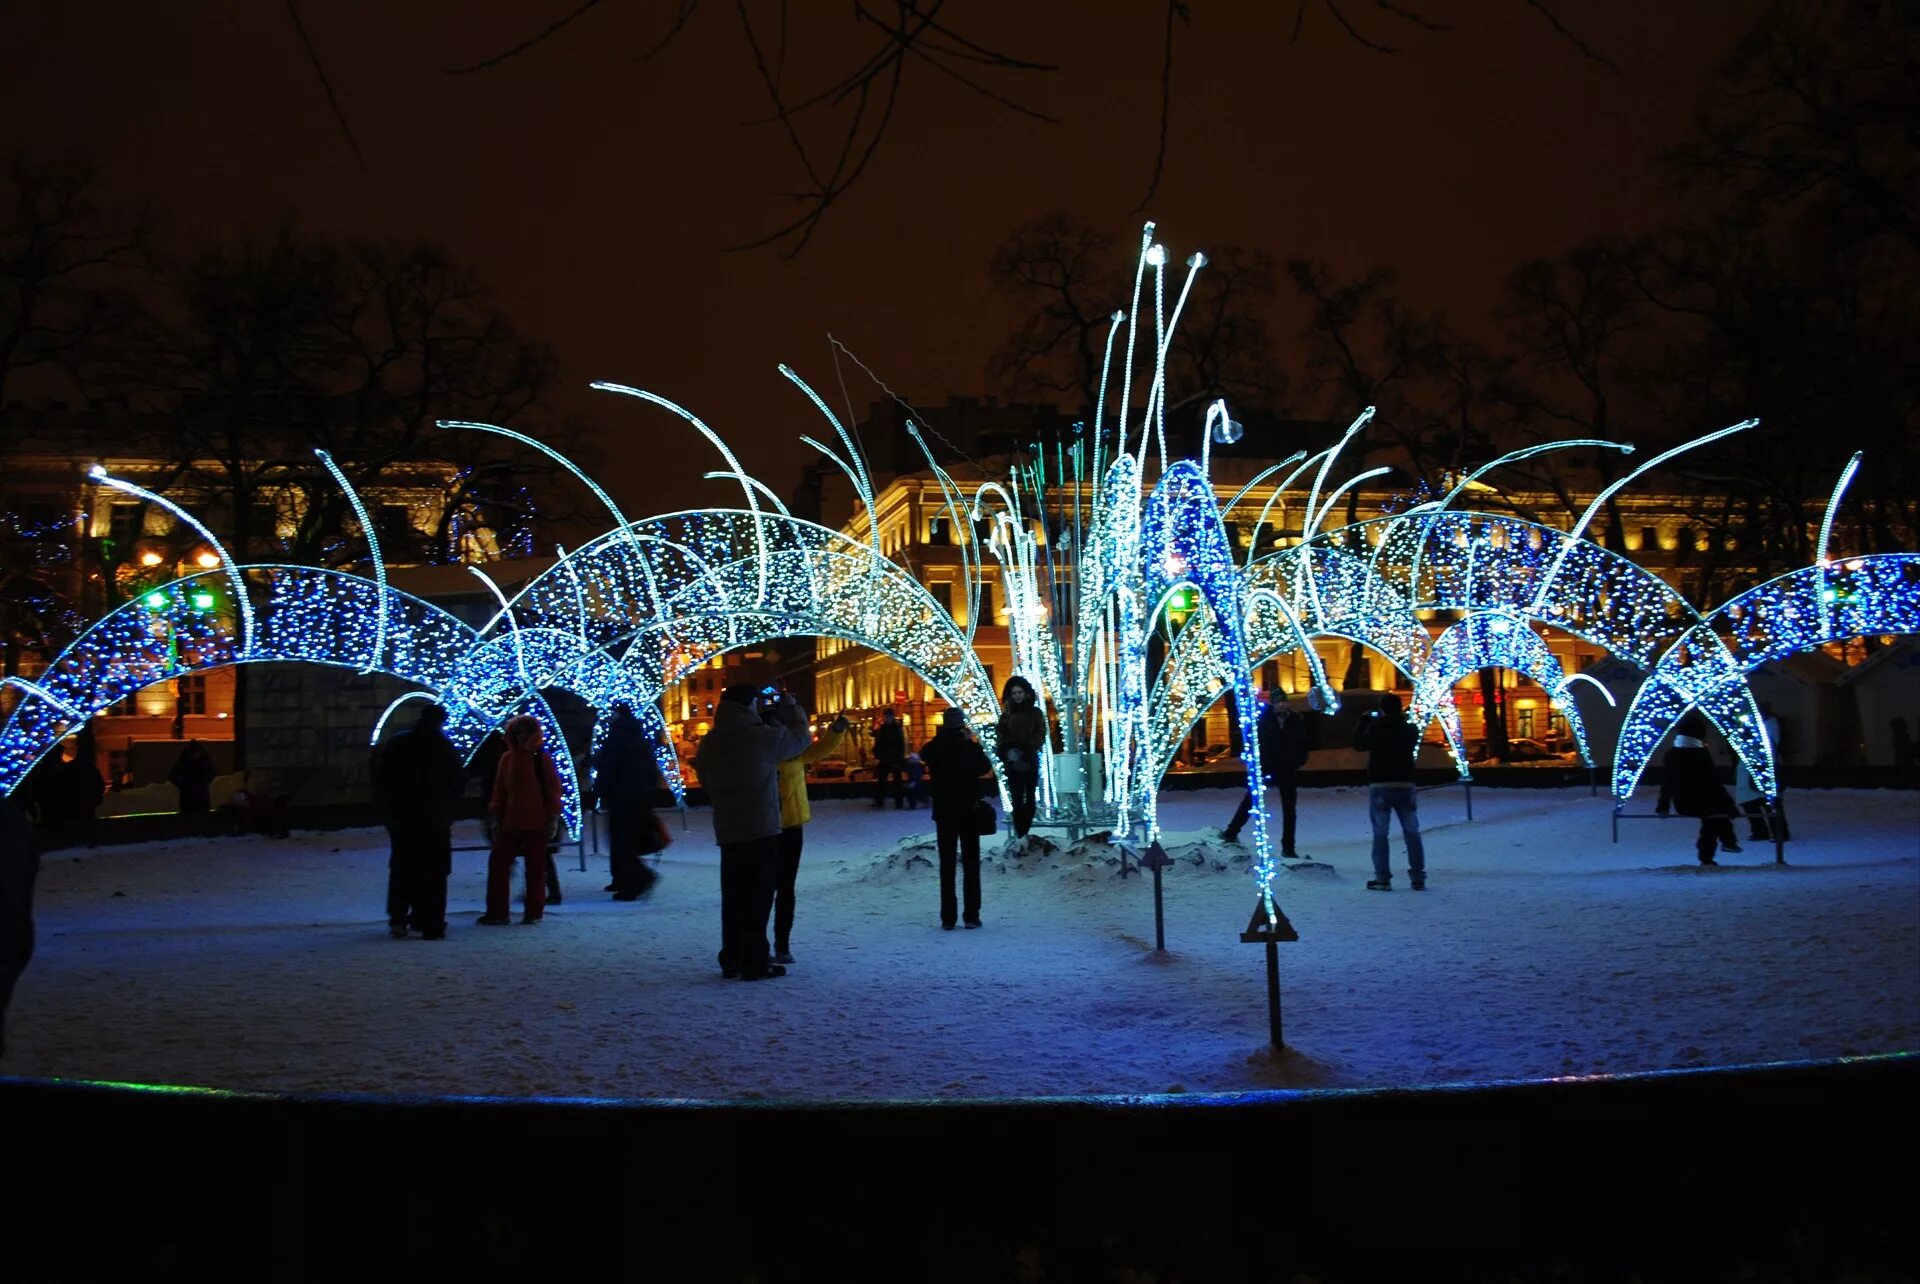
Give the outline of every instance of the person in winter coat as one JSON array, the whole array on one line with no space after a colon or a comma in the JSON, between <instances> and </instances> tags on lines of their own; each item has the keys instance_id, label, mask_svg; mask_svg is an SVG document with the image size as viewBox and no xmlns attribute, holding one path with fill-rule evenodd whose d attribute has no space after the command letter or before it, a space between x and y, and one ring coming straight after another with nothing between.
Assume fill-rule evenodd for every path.
<instances>
[{"instance_id":1,"label":"person in winter coat","mask_svg":"<svg viewBox=\"0 0 1920 1284\"><path fill-rule=\"evenodd\" d=\"M1035 798L1043 750L1048 741L1049 731L1046 713L1039 707L1034 687L1023 677L1016 675L1008 679L1002 694L1002 712L996 725L996 750L1002 762L1012 803L1011 825L1016 838L1024 838L1029 831L1036 809Z\"/></svg>"},{"instance_id":2,"label":"person in winter coat","mask_svg":"<svg viewBox=\"0 0 1920 1284\"><path fill-rule=\"evenodd\" d=\"M1287 859L1299 859L1295 848L1297 791L1296 772L1306 761L1311 748L1310 733L1305 715L1291 709L1281 691L1270 692L1268 703L1256 720L1255 731L1261 771L1266 783L1278 789L1281 803L1282 821L1281 855ZM1251 813L1254 797L1250 790L1243 797L1230 823L1221 833L1227 842L1236 842Z\"/></svg>"},{"instance_id":3,"label":"person in winter coat","mask_svg":"<svg viewBox=\"0 0 1920 1284\"><path fill-rule=\"evenodd\" d=\"M437 703L426 706L415 725L381 747L374 772L375 793L384 813L391 842L387 907L391 935L404 940L410 927L430 940L445 939L447 880L451 870L451 827L467 781L464 763L444 732L447 710Z\"/></svg>"},{"instance_id":4,"label":"person in winter coat","mask_svg":"<svg viewBox=\"0 0 1920 1284\"><path fill-rule=\"evenodd\" d=\"M652 890L658 875L640 859L659 850L661 845L652 805L655 795L665 786L654 746L629 702L615 703L604 739L593 757L594 787L600 809L608 816L613 900L632 903Z\"/></svg>"},{"instance_id":5,"label":"person in winter coat","mask_svg":"<svg viewBox=\"0 0 1920 1284\"><path fill-rule=\"evenodd\" d=\"M562 785L554 762L544 748L544 734L538 719L522 714L508 722L505 747L495 771L489 811L494 829L489 863L485 913L478 921L486 926L510 923L511 872L516 858L525 861L526 886L523 925L541 922L546 902L545 856L548 838L563 813Z\"/></svg>"},{"instance_id":6,"label":"person in winter coat","mask_svg":"<svg viewBox=\"0 0 1920 1284\"><path fill-rule=\"evenodd\" d=\"M874 806L877 810L884 807L888 794L888 783L892 783L894 804L897 810L904 806L904 787L906 748L904 731L893 710L884 711L880 726L875 729L873 737L876 788Z\"/></svg>"},{"instance_id":7,"label":"person in winter coat","mask_svg":"<svg viewBox=\"0 0 1920 1284\"><path fill-rule=\"evenodd\" d=\"M58 764L51 792L57 801L44 818L48 828L73 827L88 844L92 845L97 814L106 792L106 782L97 765L97 748L91 725L82 728L76 737L73 757Z\"/></svg>"},{"instance_id":8,"label":"person in winter coat","mask_svg":"<svg viewBox=\"0 0 1920 1284\"><path fill-rule=\"evenodd\" d=\"M969 730L962 709L950 708L943 713L941 729L919 752L929 774L932 817L935 823L940 866L940 914L942 929L952 930L964 912L964 923L969 930L981 927L980 838L974 814L993 766ZM964 869L964 911L955 895L955 862Z\"/></svg>"},{"instance_id":9,"label":"person in winter coat","mask_svg":"<svg viewBox=\"0 0 1920 1284\"><path fill-rule=\"evenodd\" d=\"M780 965L791 964L790 940L795 914L795 888L803 847L804 827L812 818L807 792L806 768L810 763L838 755L850 725L843 716L830 724L826 735L795 756L782 760L778 770L781 827L777 845L778 861L773 915L774 929L773 960ZM770 719L777 715L774 704L762 700L762 717Z\"/></svg>"},{"instance_id":10,"label":"person in winter coat","mask_svg":"<svg viewBox=\"0 0 1920 1284\"><path fill-rule=\"evenodd\" d=\"M1372 831L1372 860L1375 877L1367 883L1368 890L1390 890L1389 831L1391 815L1398 815L1406 847L1410 885L1415 890L1425 889L1424 851L1417 811L1417 797L1414 785L1414 766L1420 738L1418 730L1404 716L1398 695L1388 693L1382 697L1379 707L1362 718L1354 736L1354 747L1368 751L1369 813Z\"/></svg>"},{"instance_id":11,"label":"person in winter coat","mask_svg":"<svg viewBox=\"0 0 1920 1284\"><path fill-rule=\"evenodd\" d=\"M906 805L909 810L917 809L926 800L925 781L926 772L924 762L917 753L910 753L905 760L906 794Z\"/></svg>"},{"instance_id":12,"label":"person in winter coat","mask_svg":"<svg viewBox=\"0 0 1920 1284\"><path fill-rule=\"evenodd\" d=\"M169 779L178 792L181 814L190 817L204 817L211 811L210 787L217 774L217 769L211 755L198 739L189 742L170 770Z\"/></svg>"},{"instance_id":13,"label":"person in winter coat","mask_svg":"<svg viewBox=\"0 0 1920 1284\"><path fill-rule=\"evenodd\" d=\"M1731 817L1735 810L1733 801L1719 778L1717 767L1705 744L1707 721L1697 710L1690 710L1677 724L1672 748L1665 754L1662 784L1655 812L1663 817L1675 809L1683 816L1700 817L1700 828L1696 841L1696 856L1702 866L1716 866L1715 851L1722 846L1733 852L1741 850L1733 833Z\"/></svg>"},{"instance_id":14,"label":"person in winter coat","mask_svg":"<svg viewBox=\"0 0 1920 1284\"><path fill-rule=\"evenodd\" d=\"M5 1053L4 1018L15 985L33 955L35 939L31 902L39 864L29 817L10 798L0 797L0 1056Z\"/></svg>"},{"instance_id":15,"label":"person in winter coat","mask_svg":"<svg viewBox=\"0 0 1920 1284\"><path fill-rule=\"evenodd\" d=\"M767 719L760 712L760 697L776 695L772 689L736 684L723 691L711 731L703 738L695 756L696 769L713 808L715 837L720 849L722 942L718 960L724 976L752 980L785 975L785 967L771 962L766 928L777 885L779 837L781 826L779 765L806 750L811 737L805 714L790 695L779 695Z\"/></svg>"}]
</instances>

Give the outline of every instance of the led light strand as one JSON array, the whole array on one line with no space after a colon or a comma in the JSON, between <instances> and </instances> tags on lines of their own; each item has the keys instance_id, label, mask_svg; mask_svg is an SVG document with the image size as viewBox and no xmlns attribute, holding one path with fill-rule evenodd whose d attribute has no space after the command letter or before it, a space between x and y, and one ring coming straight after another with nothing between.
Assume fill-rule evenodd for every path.
<instances>
[{"instance_id":1,"label":"led light strand","mask_svg":"<svg viewBox=\"0 0 1920 1284\"><path fill-rule=\"evenodd\" d=\"M242 623L240 651L243 655L251 650L254 621L254 616L244 576L225 547L210 530L186 509L161 495L146 490L130 482L111 476L102 465L95 464L88 471L88 476L98 483L109 486L147 502L160 505L195 530L215 552L225 569Z\"/></svg>"},{"instance_id":2,"label":"led light strand","mask_svg":"<svg viewBox=\"0 0 1920 1284\"><path fill-rule=\"evenodd\" d=\"M374 639L360 673L365 674L373 671L384 649L386 626L387 575L377 531L360 498L345 474L326 450L317 448L314 452L342 490L352 507L368 545L378 593Z\"/></svg>"}]
</instances>

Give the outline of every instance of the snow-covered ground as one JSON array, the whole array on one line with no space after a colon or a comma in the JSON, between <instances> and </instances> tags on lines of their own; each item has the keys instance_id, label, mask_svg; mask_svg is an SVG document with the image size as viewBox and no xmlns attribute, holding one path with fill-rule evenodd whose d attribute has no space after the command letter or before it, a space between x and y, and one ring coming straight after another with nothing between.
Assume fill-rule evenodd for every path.
<instances>
[{"instance_id":1,"label":"snow-covered ground","mask_svg":"<svg viewBox=\"0 0 1920 1284\"><path fill-rule=\"evenodd\" d=\"M1161 814L1177 864L1165 877L1168 955L1154 954L1151 881L1086 850L989 864L981 932L938 930L936 873L901 842L927 827L927 814L821 802L808 832L789 976L752 985L717 973L717 862L703 811L669 851L656 895L633 906L606 897L604 857L563 875L568 899L538 927L478 928L484 855L457 855L447 941L390 940L384 920L385 846L381 831L156 843L48 856L38 891L39 949L9 1013L7 1073L268 1090L709 1098L864 1098L1222 1090L1565 1075L1892 1051L1920 1046L1920 794L1864 791L1794 792L1788 867L1757 844L1711 871L1694 866L1691 821L1632 821L1610 845L1607 799L1579 790L1476 790L1470 823L1457 788L1422 795L1431 886L1408 891L1396 833L1394 892L1369 893L1364 791L1303 790L1299 834L1316 865L1284 872L1275 886L1302 939L1281 947L1288 1056L1268 1058L1261 949L1237 941L1254 903L1248 874L1210 834L1234 803L1229 791L1167 794Z\"/></svg>"}]
</instances>

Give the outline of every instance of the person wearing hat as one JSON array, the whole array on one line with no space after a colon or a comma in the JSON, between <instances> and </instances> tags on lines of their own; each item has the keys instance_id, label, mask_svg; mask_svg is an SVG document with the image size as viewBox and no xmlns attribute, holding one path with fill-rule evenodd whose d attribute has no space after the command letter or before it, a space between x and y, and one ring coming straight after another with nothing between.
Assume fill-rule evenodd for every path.
<instances>
[{"instance_id":1,"label":"person wearing hat","mask_svg":"<svg viewBox=\"0 0 1920 1284\"><path fill-rule=\"evenodd\" d=\"M991 774L991 762L968 728L963 710L951 707L943 712L940 730L919 752L929 774L932 817L935 823L940 867L940 914L942 929L953 930L964 912L964 926L972 930L981 927L980 836L974 812L983 790L983 778ZM955 893L956 862L964 868L964 911Z\"/></svg>"},{"instance_id":2,"label":"person wearing hat","mask_svg":"<svg viewBox=\"0 0 1920 1284\"><path fill-rule=\"evenodd\" d=\"M1720 780L1715 762L1705 744L1707 721L1698 710L1689 710L1676 725L1673 746L1663 758L1663 779L1655 813L1664 816L1674 809L1681 815L1701 818L1696 844L1697 859L1702 866L1716 866L1715 852L1724 844L1730 852L1741 850L1735 838L1731 818L1735 810L1733 800Z\"/></svg>"},{"instance_id":3,"label":"person wearing hat","mask_svg":"<svg viewBox=\"0 0 1920 1284\"><path fill-rule=\"evenodd\" d=\"M1011 803L1010 825L1016 839L1025 839L1036 812L1036 793L1045 750L1049 739L1049 723L1033 686L1025 677L1015 674L1006 683L1002 693L1003 710L996 724L995 746L1004 770Z\"/></svg>"},{"instance_id":4,"label":"person wearing hat","mask_svg":"<svg viewBox=\"0 0 1920 1284\"><path fill-rule=\"evenodd\" d=\"M445 938L447 881L451 870L451 827L466 785L465 765L444 731L448 711L438 703L428 703L413 726L382 746L377 757L374 780L376 794L383 808L391 843L387 905L391 936L404 939L410 926L431 941Z\"/></svg>"},{"instance_id":5,"label":"person wearing hat","mask_svg":"<svg viewBox=\"0 0 1920 1284\"><path fill-rule=\"evenodd\" d=\"M695 756L696 771L713 809L715 839L720 849L722 940L719 962L724 977L754 980L785 975L785 967L771 962L766 930L777 887L781 819L779 763L802 753L812 740L806 715L791 695L745 684L736 684L724 690L711 730L702 740ZM764 697L771 707L766 718L759 711Z\"/></svg>"},{"instance_id":6,"label":"person wearing hat","mask_svg":"<svg viewBox=\"0 0 1920 1284\"><path fill-rule=\"evenodd\" d=\"M1268 702L1256 719L1255 732L1260 767L1265 783L1278 789L1281 806L1281 856L1287 859L1299 859L1296 849L1297 788L1296 772L1306 761L1311 748L1306 717L1290 707L1283 692L1277 689L1270 693ZM1249 818L1255 799L1250 789L1243 797L1230 823L1221 833L1226 842L1238 842L1240 833Z\"/></svg>"},{"instance_id":7,"label":"person wearing hat","mask_svg":"<svg viewBox=\"0 0 1920 1284\"><path fill-rule=\"evenodd\" d=\"M506 729L506 746L496 769L490 806L494 836L489 861L485 913L478 921L486 926L510 923L510 886L514 860L523 859L527 878L522 924L540 923L547 899L544 863L548 839L563 812L562 786L554 762L544 748L541 722L528 714L510 719Z\"/></svg>"},{"instance_id":8,"label":"person wearing hat","mask_svg":"<svg viewBox=\"0 0 1920 1284\"><path fill-rule=\"evenodd\" d=\"M612 899L633 903L652 890L658 875L640 859L659 850L662 842L652 808L655 796L665 785L653 742L647 735L630 702L622 701L614 703L604 739L593 757L594 790L599 808L608 816Z\"/></svg>"}]
</instances>

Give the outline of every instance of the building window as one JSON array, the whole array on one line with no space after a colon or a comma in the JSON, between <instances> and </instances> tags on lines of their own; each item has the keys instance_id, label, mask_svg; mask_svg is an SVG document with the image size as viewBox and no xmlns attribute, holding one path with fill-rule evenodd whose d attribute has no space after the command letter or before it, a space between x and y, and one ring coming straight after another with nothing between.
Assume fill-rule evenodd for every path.
<instances>
[{"instance_id":1,"label":"building window","mask_svg":"<svg viewBox=\"0 0 1920 1284\"><path fill-rule=\"evenodd\" d=\"M1640 533L1640 546L1642 550L1650 551L1659 547L1657 527L1651 526L1642 526Z\"/></svg>"},{"instance_id":2,"label":"building window","mask_svg":"<svg viewBox=\"0 0 1920 1284\"><path fill-rule=\"evenodd\" d=\"M140 533L141 507L135 504L113 504L110 509L108 536L116 555L124 559L131 556L133 546Z\"/></svg>"},{"instance_id":3,"label":"building window","mask_svg":"<svg viewBox=\"0 0 1920 1284\"><path fill-rule=\"evenodd\" d=\"M103 712L105 716L116 717L130 717L139 715L139 710L137 706L137 692L126 696L107 707Z\"/></svg>"},{"instance_id":4,"label":"building window","mask_svg":"<svg viewBox=\"0 0 1920 1284\"><path fill-rule=\"evenodd\" d=\"M397 551L403 551L409 548L416 533L408 506L396 504L385 504L380 506L376 518L377 528L382 541Z\"/></svg>"},{"instance_id":5,"label":"building window","mask_svg":"<svg viewBox=\"0 0 1920 1284\"><path fill-rule=\"evenodd\" d=\"M952 542L951 520L944 517L935 517L928 520L927 544L931 546L950 546Z\"/></svg>"},{"instance_id":6,"label":"building window","mask_svg":"<svg viewBox=\"0 0 1920 1284\"><path fill-rule=\"evenodd\" d=\"M1517 725L1520 738L1530 738L1534 737L1535 719L1535 710L1531 708L1522 708L1517 710Z\"/></svg>"},{"instance_id":7,"label":"building window","mask_svg":"<svg viewBox=\"0 0 1920 1284\"><path fill-rule=\"evenodd\" d=\"M954 612L953 594L954 584L950 581L936 581L928 585L930 593L951 618Z\"/></svg>"},{"instance_id":8,"label":"building window","mask_svg":"<svg viewBox=\"0 0 1920 1284\"><path fill-rule=\"evenodd\" d=\"M207 711L207 696L206 675L186 675L176 679L176 695L179 702L179 712L188 715L204 715Z\"/></svg>"}]
</instances>

